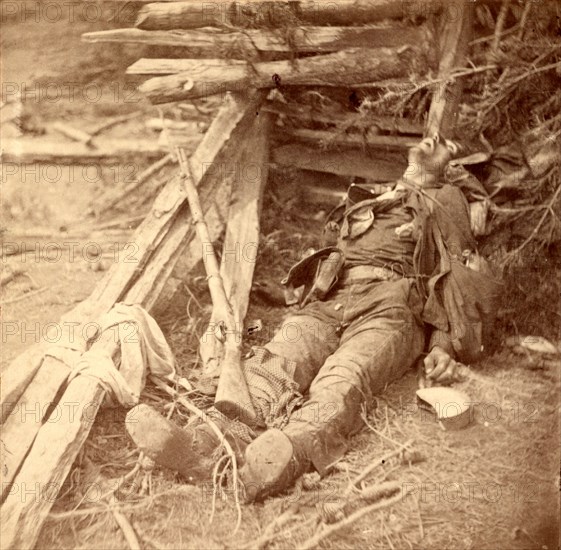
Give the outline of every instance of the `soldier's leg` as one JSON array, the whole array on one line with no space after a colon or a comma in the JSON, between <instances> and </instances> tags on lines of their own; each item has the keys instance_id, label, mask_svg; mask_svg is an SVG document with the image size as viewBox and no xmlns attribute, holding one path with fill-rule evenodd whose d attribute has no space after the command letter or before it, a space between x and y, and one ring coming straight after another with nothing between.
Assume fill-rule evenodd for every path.
<instances>
[{"instance_id":1,"label":"soldier's leg","mask_svg":"<svg viewBox=\"0 0 561 550\"><path fill-rule=\"evenodd\" d=\"M383 315L364 319L350 327L343 336L339 349L327 359L310 387L309 397L305 404L291 416L289 423L283 430L295 444L302 447L320 473L324 473L326 468L346 452L348 436L361 427L360 413L362 405L374 394L380 393L386 385L399 378L413 363L422 352L424 345L424 330L416 321L409 310L396 308L388 311Z\"/></svg>"},{"instance_id":2,"label":"soldier's leg","mask_svg":"<svg viewBox=\"0 0 561 550\"><path fill-rule=\"evenodd\" d=\"M254 348L252 357L244 361L244 370L253 404L257 411L261 425L251 428L241 422L229 419L214 409L207 411L208 416L214 421L231 444L239 459L243 464L245 448L256 436L268 427L286 425L290 411L303 403L302 394L306 390L329 354L336 349L338 342L331 319L320 316L304 315L294 315L286 320L271 342L262 348ZM129 434L141 450L161 465L180 472L190 482L209 480L216 458L215 453L222 444L207 424L196 421L184 429L179 428L150 407L143 405L131 411L127 427Z\"/></svg>"},{"instance_id":3,"label":"soldier's leg","mask_svg":"<svg viewBox=\"0 0 561 550\"><path fill-rule=\"evenodd\" d=\"M286 319L271 341L263 347L253 348L250 357L245 360L243 368L253 405L261 422L261 427L281 426L286 423L292 410L303 403L302 395L308 388L329 355L337 349L340 339L337 332L338 320L320 314L314 315L305 314L303 309L302 314L292 315Z\"/></svg>"},{"instance_id":4,"label":"soldier's leg","mask_svg":"<svg viewBox=\"0 0 561 550\"><path fill-rule=\"evenodd\" d=\"M242 470L242 478L246 484L249 500L259 499L287 488L300 475L313 467L323 474L327 467L346 452L348 436L361 427L360 410L371 394L381 391L387 384L401 376L413 363L422 351L424 344L424 331L408 303L408 297L402 285L384 285L372 300L372 309L360 312L344 332L338 349L326 359L309 389L309 398L303 406L291 414L289 422L282 430L269 430L248 446L245 453L246 463ZM351 298L348 303L352 304L357 295L350 291Z\"/></svg>"}]
</instances>

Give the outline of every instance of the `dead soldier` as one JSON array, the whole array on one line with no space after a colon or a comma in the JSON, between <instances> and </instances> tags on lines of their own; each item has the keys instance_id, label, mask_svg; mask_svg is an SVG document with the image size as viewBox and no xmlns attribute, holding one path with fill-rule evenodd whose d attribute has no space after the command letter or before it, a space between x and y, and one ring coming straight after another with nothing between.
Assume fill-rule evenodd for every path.
<instances>
[{"instance_id":1,"label":"dead soldier","mask_svg":"<svg viewBox=\"0 0 561 550\"><path fill-rule=\"evenodd\" d=\"M391 191L365 197L357 187L348 196L346 207L335 211L326 225L326 247L292 267L285 282L288 287L303 288L300 310L287 318L275 338L262 348L256 348L242 366L258 421L250 425L228 419L215 410L208 411L238 454L245 499L249 503L286 490L304 473L315 470L323 476L348 448L349 436L361 428L360 413L363 405L422 358L428 384L454 382L458 361L471 362L481 354L483 325L488 322L499 287L477 250L470 226L470 210L463 192L456 186L443 183L445 168L458 149L454 143L434 137L424 139L409 151L407 170ZM140 405L127 429L139 448L159 464L178 470L190 483L210 480L220 442L206 423L195 422L182 431L146 405Z\"/></svg>"}]
</instances>

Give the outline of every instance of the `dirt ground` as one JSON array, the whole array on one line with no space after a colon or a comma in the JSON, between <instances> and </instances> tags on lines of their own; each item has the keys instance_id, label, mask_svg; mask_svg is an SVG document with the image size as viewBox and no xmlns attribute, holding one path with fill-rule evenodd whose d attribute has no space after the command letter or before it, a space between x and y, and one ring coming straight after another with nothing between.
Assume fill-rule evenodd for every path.
<instances>
[{"instance_id":1,"label":"dirt ground","mask_svg":"<svg viewBox=\"0 0 561 550\"><path fill-rule=\"evenodd\" d=\"M317 509L339 503L350 479L368 465L378 463L365 483L397 482L400 496L393 506L369 514L319 543L319 548L550 549L559 548L559 426L560 364L529 353L516 353L505 345L506 333L501 333L493 355L471 368L471 375L457 386L473 399L473 424L461 431L443 431L432 416L419 408L415 400L416 380L413 371L394 384L364 412L368 424L352 441L351 450L333 474L307 488L299 486L283 496L243 508L242 524L235 536L236 513L232 494L223 494L216 502L212 524L212 487L186 486L175 474L159 469L136 472L121 485L120 479L134 469L139 454L126 434L123 409L105 409L100 413L89 438L43 528L37 548L124 549L131 547L115 519L115 508L127 517L144 549L223 548L300 548L316 530ZM36 165L31 173L2 174L2 226L12 232L66 233L75 245L73 254L58 241L49 249L43 240L32 253L17 253L4 262L3 269L21 268L27 273L2 289L2 365L43 337L43 328L86 297L131 236L133 224L121 226L119 231L95 229L101 225L94 209L103 191L125 185L125 174L110 168L95 178L62 176L51 182ZM80 44L79 34L110 25L102 22L94 28L86 22L69 25L64 21L59 24L5 24L2 33L2 82L7 83L79 82L78 90L94 82L103 92L99 101L90 102L81 97L26 101L23 122L26 132L49 132L51 123L59 119L86 130L109 118L138 111L139 118L156 115L123 76L126 65L139 56L129 51ZM292 260L292 249L302 250L317 238L320 222L309 218L310 204L284 204L272 180L271 197L265 199L260 253L255 280L279 279ZM192 378L198 336L202 333L210 302L203 286L194 281L192 289L197 297L177 304L158 319L176 355L180 373ZM287 311L264 304L255 296L247 319L261 319L265 328L248 339L247 346L263 343ZM142 397L181 425L187 422L187 412L151 385ZM142 135L147 131L135 118L108 135ZM103 242L102 254L90 254L88 232L95 231L95 242ZM287 523L276 532L274 521L286 516ZM136 158L135 169L141 170L148 163ZM145 204L132 213L141 217ZM22 37L34 34L34 45ZM556 295L548 306L555 308ZM406 443L407 454L399 452Z\"/></svg>"}]
</instances>

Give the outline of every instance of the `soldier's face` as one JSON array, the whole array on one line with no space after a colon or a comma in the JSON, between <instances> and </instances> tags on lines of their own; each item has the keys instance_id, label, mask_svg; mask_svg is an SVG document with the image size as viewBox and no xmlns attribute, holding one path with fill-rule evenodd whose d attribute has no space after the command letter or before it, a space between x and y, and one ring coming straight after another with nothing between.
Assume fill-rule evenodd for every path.
<instances>
[{"instance_id":1,"label":"soldier's face","mask_svg":"<svg viewBox=\"0 0 561 550\"><path fill-rule=\"evenodd\" d=\"M437 182L441 177L446 166L458 149L454 143L447 140L441 140L437 136L430 138L425 138L415 146L410 148L408 156L408 167L403 178L417 185L429 185Z\"/></svg>"}]
</instances>

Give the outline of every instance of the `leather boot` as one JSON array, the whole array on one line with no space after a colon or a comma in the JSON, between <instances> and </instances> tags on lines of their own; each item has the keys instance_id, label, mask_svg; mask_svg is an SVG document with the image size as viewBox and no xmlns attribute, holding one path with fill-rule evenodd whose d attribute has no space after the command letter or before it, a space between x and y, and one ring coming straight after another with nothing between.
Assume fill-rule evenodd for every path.
<instances>
[{"instance_id":1,"label":"leather boot","mask_svg":"<svg viewBox=\"0 0 561 550\"><path fill-rule=\"evenodd\" d=\"M142 403L127 413L126 426L128 433L140 450L160 465L180 473L188 482L193 483L210 480L220 444L219 439L206 423L202 423L182 429L161 415L155 409ZM242 456L246 445L233 437L226 435L237 455ZM219 426L225 432L224 426Z\"/></svg>"},{"instance_id":2,"label":"leather boot","mask_svg":"<svg viewBox=\"0 0 561 550\"><path fill-rule=\"evenodd\" d=\"M297 447L295 447L287 435L278 429L269 429L247 446L245 453L244 464L239 473L245 490L245 501L248 503L281 493L291 487L297 479L311 469L311 463Z\"/></svg>"}]
</instances>

